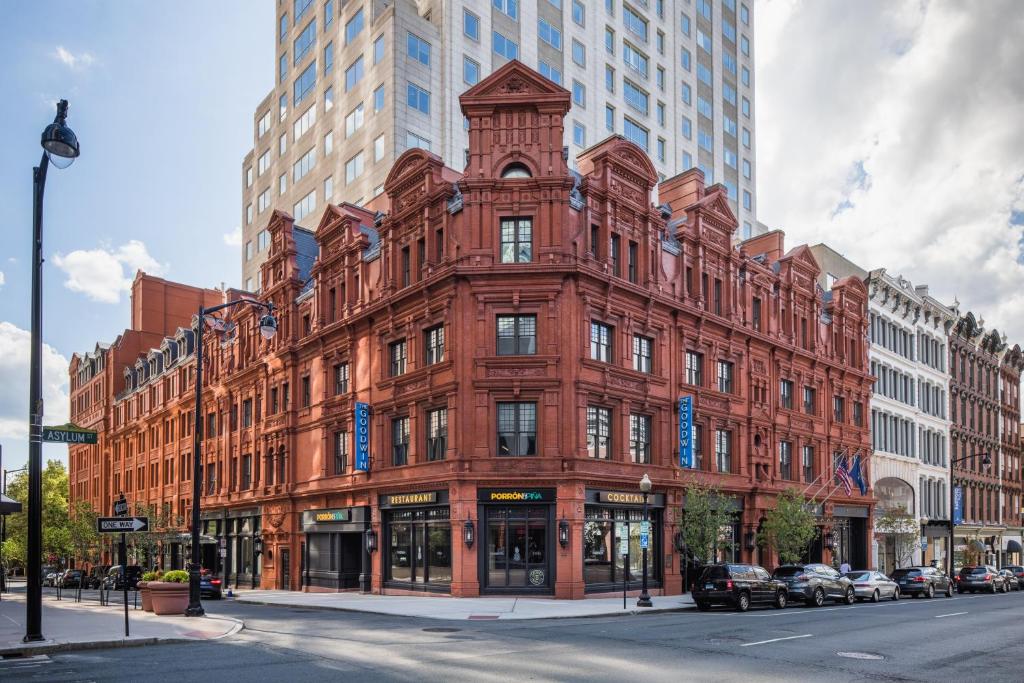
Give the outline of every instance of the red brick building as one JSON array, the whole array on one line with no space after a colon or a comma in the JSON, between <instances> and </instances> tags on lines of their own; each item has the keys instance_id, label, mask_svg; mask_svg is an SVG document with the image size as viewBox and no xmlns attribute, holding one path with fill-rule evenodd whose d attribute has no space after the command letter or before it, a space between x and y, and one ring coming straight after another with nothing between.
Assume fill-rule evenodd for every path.
<instances>
[{"instance_id":1,"label":"red brick building","mask_svg":"<svg viewBox=\"0 0 1024 683\"><path fill-rule=\"evenodd\" d=\"M514 593L574 598L620 589L625 571L633 588L639 587L641 507L637 484L645 472L652 478L650 573L654 591L680 592L682 561L674 540L688 482L714 482L733 497L735 512L724 557L774 564L772 555L755 547L754 532L779 491L791 485L828 500L819 512L836 550L815 543L809 557L867 567L873 498L846 494L832 483L835 456L870 452L865 410L872 380L866 369L866 291L859 279L843 279L826 293L814 286L820 270L805 246L785 252L778 231L734 246L736 223L721 185L706 187L697 169L660 183L660 207L650 203L658 176L644 152L616 135L581 154L572 172L562 149L563 120L570 107L570 93L513 61L461 96L471 135L467 166L460 174L423 149L409 150L397 161L385 184L387 213L345 204L329 207L311 232L278 211L269 219L270 255L263 267L261 296L279 309L280 331L268 342L255 331L256 310L235 309L236 335L208 336L203 451L203 560L233 584L309 590L430 591L463 595ZM188 517L193 332L182 329L160 358L140 358L124 376L103 448L113 477L146 481L136 495L167 503ZM678 399L694 397L696 460L694 471L680 467ZM368 469L360 469L357 411L366 404ZM617 555L619 536L627 536L628 558ZM126 445L148 433L144 450Z\"/></svg>"}]
</instances>

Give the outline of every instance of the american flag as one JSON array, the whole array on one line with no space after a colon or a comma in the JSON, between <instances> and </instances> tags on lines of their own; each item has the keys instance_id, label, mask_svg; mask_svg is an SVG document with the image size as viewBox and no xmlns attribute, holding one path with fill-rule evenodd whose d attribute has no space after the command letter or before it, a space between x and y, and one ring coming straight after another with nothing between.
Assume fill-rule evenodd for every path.
<instances>
[{"instance_id":1,"label":"american flag","mask_svg":"<svg viewBox=\"0 0 1024 683\"><path fill-rule=\"evenodd\" d=\"M846 464L846 457L837 458L837 464L835 472L837 478L844 489L847 496L852 495L852 482Z\"/></svg>"}]
</instances>

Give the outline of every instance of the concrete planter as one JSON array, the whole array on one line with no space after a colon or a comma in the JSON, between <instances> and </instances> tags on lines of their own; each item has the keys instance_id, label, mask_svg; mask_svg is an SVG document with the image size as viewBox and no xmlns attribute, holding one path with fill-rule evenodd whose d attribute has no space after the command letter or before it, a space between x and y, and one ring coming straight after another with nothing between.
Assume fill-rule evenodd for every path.
<instances>
[{"instance_id":1,"label":"concrete planter","mask_svg":"<svg viewBox=\"0 0 1024 683\"><path fill-rule=\"evenodd\" d=\"M165 615L172 614L183 615L189 603L189 583L175 583L159 581L148 582L147 588L150 595L150 599L154 613L158 615Z\"/></svg>"},{"instance_id":2,"label":"concrete planter","mask_svg":"<svg viewBox=\"0 0 1024 683\"><path fill-rule=\"evenodd\" d=\"M141 599L143 611L152 612L153 610L150 591L148 590L149 582L143 581L138 581L137 588Z\"/></svg>"}]
</instances>

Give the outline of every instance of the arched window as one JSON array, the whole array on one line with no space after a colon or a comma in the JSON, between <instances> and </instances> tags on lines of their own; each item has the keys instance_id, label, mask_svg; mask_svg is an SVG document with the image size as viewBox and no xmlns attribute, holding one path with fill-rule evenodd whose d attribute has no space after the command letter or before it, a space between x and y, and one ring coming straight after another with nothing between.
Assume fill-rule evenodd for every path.
<instances>
[{"instance_id":1,"label":"arched window","mask_svg":"<svg viewBox=\"0 0 1024 683\"><path fill-rule=\"evenodd\" d=\"M511 163L502 171L501 178L528 178L532 177L530 170L524 165L520 163Z\"/></svg>"}]
</instances>

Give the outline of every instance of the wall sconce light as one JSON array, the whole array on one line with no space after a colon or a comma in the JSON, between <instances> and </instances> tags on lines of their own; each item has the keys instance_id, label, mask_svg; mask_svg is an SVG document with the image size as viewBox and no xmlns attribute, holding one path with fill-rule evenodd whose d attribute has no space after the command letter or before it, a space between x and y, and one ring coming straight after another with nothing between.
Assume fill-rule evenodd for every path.
<instances>
[{"instance_id":1,"label":"wall sconce light","mask_svg":"<svg viewBox=\"0 0 1024 683\"><path fill-rule=\"evenodd\" d=\"M262 537L257 535L253 539L253 552L255 556L261 555L263 551L263 541Z\"/></svg>"},{"instance_id":2,"label":"wall sconce light","mask_svg":"<svg viewBox=\"0 0 1024 683\"><path fill-rule=\"evenodd\" d=\"M748 531L745 535L745 546L747 550L754 550L756 547L756 534L752 531Z\"/></svg>"},{"instance_id":3,"label":"wall sconce light","mask_svg":"<svg viewBox=\"0 0 1024 683\"><path fill-rule=\"evenodd\" d=\"M560 546L563 548L567 547L569 543L569 526L567 520L563 518L559 521L558 532L558 538Z\"/></svg>"},{"instance_id":4,"label":"wall sconce light","mask_svg":"<svg viewBox=\"0 0 1024 683\"><path fill-rule=\"evenodd\" d=\"M685 538L683 532L679 531L674 535L674 545L677 552L681 554L685 552L686 548Z\"/></svg>"},{"instance_id":5,"label":"wall sconce light","mask_svg":"<svg viewBox=\"0 0 1024 683\"><path fill-rule=\"evenodd\" d=\"M467 518L464 524L464 539L465 545L470 549L473 545L475 540L475 528L473 522L467 517Z\"/></svg>"},{"instance_id":6,"label":"wall sconce light","mask_svg":"<svg viewBox=\"0 0 1024 683\"><path fill-rule=\"evenodd\" d=\"M372 529L367 529L365 533L366 541L366 546L367 552L372 553L376 551L377 547L377 537L376 532Z\"/></svg>"},{"instance_id":7,"label":"wall sconce light","mask_svg":"<svg viewBox=\"0 0 1024 683\"><path fill-rule=\"evenodd\" d=\"M831 530L826 532L824 536L824 544L826 548L830 550L834 549L835 545L835 538L834 534Z\"/></svg>"}]
</instances>

